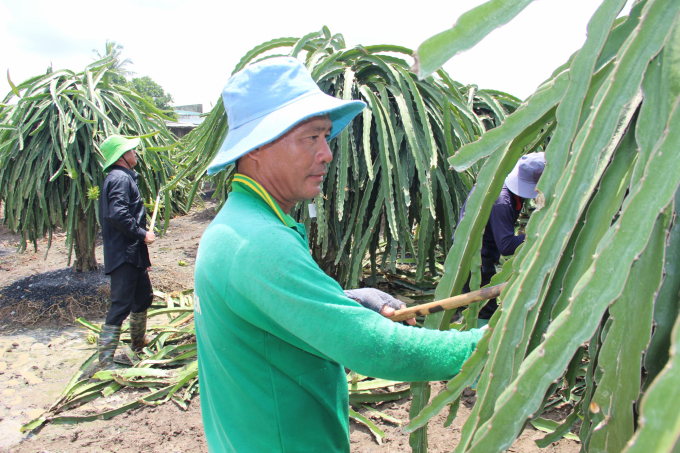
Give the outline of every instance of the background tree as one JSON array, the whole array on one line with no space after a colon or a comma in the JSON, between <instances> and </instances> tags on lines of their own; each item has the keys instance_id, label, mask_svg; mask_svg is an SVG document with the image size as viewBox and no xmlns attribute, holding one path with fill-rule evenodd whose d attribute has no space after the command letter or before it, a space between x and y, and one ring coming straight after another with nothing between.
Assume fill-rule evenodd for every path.
<instances>
[{"instance_id":1,"label":"background tree","mask_svg":"<svg viewBox=\"0 0 680 453\"><path fill-rule=\"evenodd\" d=\"M103 157L98 146L108 135L141 136L143 151L136 171L141 173L140 190L150 204L176 171L171 156L176 140L163 124L168 118L151 103L125 86L104 83L104 79L116 64L116 54L112 53L89 65L80 74L69 70L48 71L45 75L34 77L16 86L10 81L12 90L3 101L0 113L0 198L4 203L4 221L11 231L22 233L22 252L30 240L37 251L37 240L48 234L48 251L55 228L65 230L70 264L71 252L75 250L74 268L80 272L97 269L94 250L98 226L98 198L104 175L102 171ZM163 191L166 220L172 211L181 212L186 204L186 187L179 181L172 191Z\"/></svg>"},{"instance_id":2,"label":"background tree","mask_svg":"<svg viewBox=\"0 0 680 453\"><path fill-rule=\"evenodd\" d=\"M473 143L464 146L448 160L458 172L484 161L445 265L445 272L435 294L438 300L460 292L470 272L479 286L480 240L492 206L507 175L521 156L552 135L546 151L546 167L538 185L538 206L526 228L526 241L490 284L508 283L487 331L463 369L429 405L429 384L415 384L410 426L412 450L422 452L427 450L426 422L450 404L450 421L454 418L462 390L479 378L476 403L463 427L455 453L506 451L529 422L553 432L536 442L542 448L569 432L576 421L582 419L579 435L584 452L676 452L680 435L678 344L680 340L678 251L680 247L679 201L680 165L677 155L680 132L680 3L672 0L644 0L636 2L629 16L618 18L626 0L605 0L590 20L586 44L501 125ZM519 0L503 2L491 1L462 15L454 27L429 39L418 49L418 75L425 78L452 56L467 49L520 12L531 1ZM560 424L539 418L545 409L564 403L570 403L573 412ZM449 330L452 312L429 315L425 327ZM475 328L479 305L470 307L456 328Z\"/></svg>"},{"instance_id":3,"label":"background tree","mask_svg":"<svg viewBox=\"0 0 680 453\"><path fill-rule=\"evenodd\" d=\"M133 78L126 85L131 88L150 102L152 102L158 109L163 111L166 115L175 119L177 116L174 112L173 108L170 104L174 102L171 94L165 92L163 88L148 76L137 78Z\"/></svg>"},{"instance_id":4,"label":"background tree","mask_svg":"<svg viewBox=\"0 0 680 453\"><path fill-rule=\"evenodd\" d=\"M314 257L323 270L347 287L355 287L362 277L365 257L369 255L373 277L378 266L395 268L398 260L417 263L415 279L421 280L428 269L433 276L437 274L436 256L448 250L461 206L475 178L476 166L461 174L448 171L446 160L462 145L475 140L485 132L485 126L473 109L478 108L488 111L489 128L497 125L520 104L519 100L505 93L480 90L452 81L445 71L439 71L438 76L418 81L403 58L394 57L395 53L411 57L412 51L404 47L387 45L347 48L342 34L333 35L325 28L300 38L281 38L266 42L247 53L238 64L234 72L259 59L271 57L275 49L287 48L286 54L303 60L323 92L340 98L364 100L369 107L329 144L334 156L323 184L322 192L315 201L317 217L311 220L306 203L295 207L291 213L297 220L306 224ZM185 142L186 154L182 161L186 174L198 185L227 132L227 120L221 99L203 123L188 135ZM212 178L217 188L216 195L223 202L226 198L233 171L231 167Z\"/></svg>"}]
</instances>

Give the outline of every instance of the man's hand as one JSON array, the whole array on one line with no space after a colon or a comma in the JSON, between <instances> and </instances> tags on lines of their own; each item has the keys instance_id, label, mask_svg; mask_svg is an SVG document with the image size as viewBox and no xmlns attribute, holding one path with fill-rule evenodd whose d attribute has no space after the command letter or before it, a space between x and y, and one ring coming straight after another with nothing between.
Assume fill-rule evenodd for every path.
<instances>
[{"instance_id":1,"label":"man's hand","mask_svg":"<svg viewBox=\"0 0 680 453\"><path fill-rule=\"evenodd\" d=\"M395 310L407 308L404 303L386 293L373 288L362 288L344 291L346 296L359 302L362 306L378 313L388 318L394 316ZM406 321L410 325L416 325L415 317Z\"/></svg>"},{"instance_id":2,"label":"man's hand","mask_svg":"<svg viewBox=\"0 0 680 453\"><path fill-rule=\"evenodd\" d=\"M147 231L146 234L144 241L147 244L152 244L156 239L155 234L152 232L154 231Z\"/></svg>"}]
</instances>

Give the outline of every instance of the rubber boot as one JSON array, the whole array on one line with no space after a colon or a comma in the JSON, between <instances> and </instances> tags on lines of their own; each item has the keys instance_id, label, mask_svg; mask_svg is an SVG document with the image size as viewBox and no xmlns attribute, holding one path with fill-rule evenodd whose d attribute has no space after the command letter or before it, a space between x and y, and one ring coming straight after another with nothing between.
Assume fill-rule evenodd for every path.
<instances>
[{"instance_id":1,"label":"rubber boot","mask_svg":"<svg viewBox=\"0 0 680 453\"><path fill-rule=\"evenodd\" d=\"M84 371L82 378L89 379L89 383L98 382L98 379L94 379L91 377L99 371L106 370L111 370L116 368L113 361L113 358L118 345L121 333L121 326L119 326L104 324L102 326L98 341L98 363L94 363Z\"/></svg>"},{"instance_id":2,"label":"rubber boot","mask_svg":"<svg viewBox=\"0 0 680 453\"><path fill-rule=\"evenodd\" d=\"M131 313L130 318L130 325L129 329L131 338L132 348L134 352L140 352L150 343L151 339L146 336L147 314L147 310L137 313Z\"/></svg>"}]
</instances>

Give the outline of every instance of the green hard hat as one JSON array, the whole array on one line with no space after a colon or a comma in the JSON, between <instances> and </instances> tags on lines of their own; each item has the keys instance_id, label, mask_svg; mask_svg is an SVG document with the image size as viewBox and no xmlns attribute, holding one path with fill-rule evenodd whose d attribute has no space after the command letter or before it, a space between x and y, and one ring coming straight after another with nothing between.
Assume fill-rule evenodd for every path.
<instances>
[{"instance_id":1,"label":"green hard hat","mask_svg":"<svg viewBox=\"0 0 680 453\"><path fill-rule=\"evenodd\" d=\"M119 159L126 152L137 147L140 143L140 138L136 138L128 139L119 135L111 135L101 144L100 149L105 159L105 163L103 169L105 171Z\"/></svg>"}]
</instances>

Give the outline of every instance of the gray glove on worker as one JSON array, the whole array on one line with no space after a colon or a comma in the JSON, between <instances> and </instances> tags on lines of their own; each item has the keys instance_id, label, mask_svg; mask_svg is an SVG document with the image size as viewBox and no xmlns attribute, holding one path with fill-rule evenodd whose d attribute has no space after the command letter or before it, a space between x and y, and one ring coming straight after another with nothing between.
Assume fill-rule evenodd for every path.
<instances>
[{"instance_id":1,"label":"gray glove on worker","mask_svg":"<svg viewBox=\"0 0 680 453\"><path fill-rule=\"evenodd\" d=\"M347 297L358 301L362 306L378 313L380 313L384 306L386 305L396 310L406 307L402 302L388 294L379 290L372 288L362 288L360 289L345 290L344 293Z\"/></svg>"},{"instance_id":2,"label":"gray glove on worker","mask_svg":"<svg viewBox=\"0 0 680 453\"><path fill-rule=\"evenodd\" d=\"M389 317L393 315L394 311L407 307L404 303L384 292L373 288L360 288L362 289L345 290L344 293L347 297L357 301L364 307L383 315L384 316ZM408 324L413 325L415 324L415 319L408 320Z\"/></svg>"}]
</instances>

